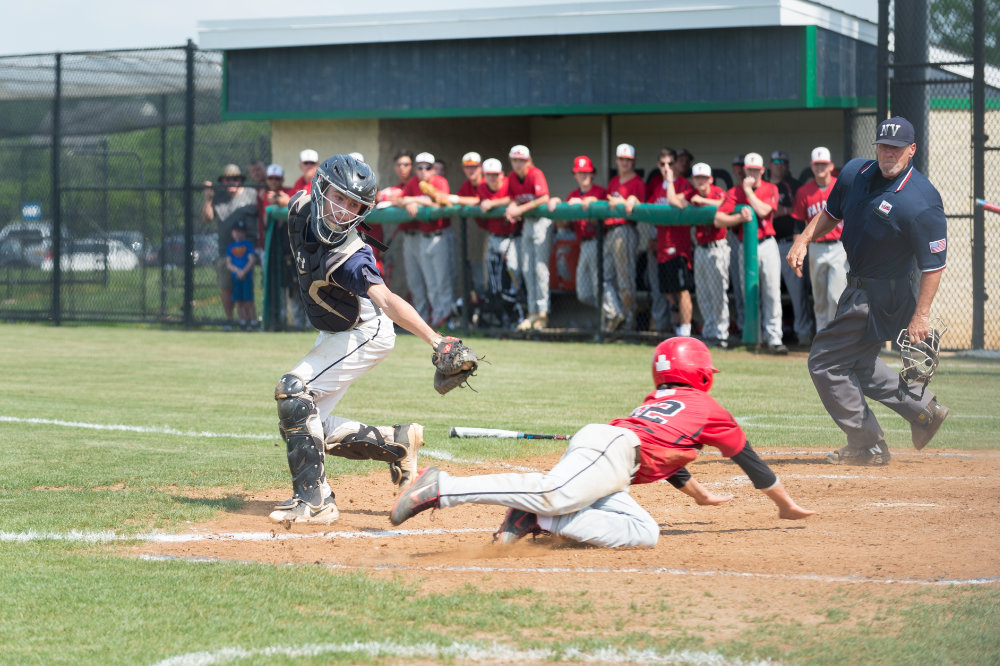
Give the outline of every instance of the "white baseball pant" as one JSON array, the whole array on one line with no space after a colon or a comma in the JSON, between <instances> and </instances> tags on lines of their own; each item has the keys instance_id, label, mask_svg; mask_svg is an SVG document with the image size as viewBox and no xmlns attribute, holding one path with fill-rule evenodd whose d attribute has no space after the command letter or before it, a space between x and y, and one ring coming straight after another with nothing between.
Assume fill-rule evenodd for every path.
<instances>
[{"instance_id":1,"label":"white baseball pant","mask_svg":"<svg viewBox=\"0 0 1000 666\"><path fill-rule=\"evenodd\" d=\"M528 315L549 313L549 287L550 283L549 266L553 234L552 229L553 223L550 218L524 218L521 244L522 262L521 260L522 273L527 296Z\"/></svg>"},{"instance_id":2,"label":"white baseball pant","mask_svg":"<svg viewBox=\"0 0 1000 666\"><path fill-rule=\"evenodd\" d=\"M505 474L459 477L442 472L439 477L440 507L445 508L467 503L501 505L538 514L539 527L554 534L585 543L607 547L630 546L655 546L659 536L659 524L627 493L632 477L638 469L639 439L631 430L603 424L590 424L582 428L573 436L565 453L556 465L547 473Z\"/></svg>"},{"instance_id":3,"label":"white baseball pant","mask_svg":"<svg viewBox=\"0 0 1000 666\"><path fill-rule=\"evenodd\" d=\"M760 314L761 341L772 347L782 344L783 333L782 329L781 282L781 259L775 239L769 236L758 242L758 270ZM744 261L741 244L739 256L738 273L739 277L738 288L742 294L744 287Z\"/></svg>"},{"instance_id":4,"label":"white baseball pant","mask_svg":"<svg viewBox=\"0 0 1000 666\"><path fill-rule=\"evenodd\" d=\"M815 318L817 332L823 329L836 315L839 300L847 285L848 260L841 240L827 242L813 242L809 244L808 253L809 272L813 288Z\"/></svg>"},{"instance_id":5,"label":"white baseball pant","mask_svg":"<svg viewBox=\"0 0 1000 666\"><path fill-rule=\"evenodd\" d=\"M694 278L698 305L703 321L702 335L704 339L724 342L728 340L730 323L728 297L730 258L730 249L727 241L723 239L708 245L696 245L694 251Z\"/></svg>"}]
</instances>

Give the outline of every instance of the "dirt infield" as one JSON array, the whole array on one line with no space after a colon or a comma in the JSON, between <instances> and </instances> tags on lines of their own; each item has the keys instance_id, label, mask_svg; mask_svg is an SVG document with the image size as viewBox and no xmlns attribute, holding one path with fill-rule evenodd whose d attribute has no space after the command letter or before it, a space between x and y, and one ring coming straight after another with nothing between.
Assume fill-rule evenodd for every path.
<instances>
[{"instance_id":1,"label":"dirt infield","mask_svg":"<svg viewBox=\"0 0 1000 666\"><path fill-rule=\"evenodd\" d=\"M632 487L633 494L661 525L661 539L655 548L598 549L543 536L505 548L491 546L491 531L500 524L504 508L470 505L419 515L396 530L387 521L394 494L386 472L334 480L341 516L332 526L282 528L266 521L272 504L288 496L285 488L249 497L243 509L187 531L181 542L147 543L135 551L144 555L285 563L313 563L339 569L364 571L373 576L405 576L426 591L447 591L470 584L480 589L526 587L563 594L614 595L624 588L637 603L679 597L700 607L710 606L716 628L724 618L735 630L749 620L741 612L760 605L762 594L769 599L770 612L806 620L817 612L813 592L857 584L878 586L878 594L949 581L967 584L1000 580L1000 539L995 528L1000 521L1000 451L961 453L928 450L899 453L886 468L835 467L822 463L821 451L761 452L801 505L820 512L806 521L780 521L768 499L753 489L737 466L716 456L705 455L689 467L697 478L717 492L733 492L736 498L722 507L700 507L665 483ZM556 461L557 455L514 462L523 467L546 469ZM465 474L509 471L492 464L453 470ZM692 623L707 617L696 609L690 616Z\"/></svg>"}]
</instances>

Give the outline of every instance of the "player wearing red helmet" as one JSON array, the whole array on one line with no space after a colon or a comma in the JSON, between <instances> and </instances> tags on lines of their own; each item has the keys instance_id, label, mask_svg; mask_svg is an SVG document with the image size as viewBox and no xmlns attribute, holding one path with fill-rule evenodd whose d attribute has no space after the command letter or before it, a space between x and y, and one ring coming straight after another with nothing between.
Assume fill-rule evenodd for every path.
<instances>
[{"instance_id":1,"label":"player wearing red helmet","mask_svg":"<svg viewBox=\"0 0 1000 666\"><path fill-rule=\"evenodd\" d=\"M775 475L750 446L735 419L708 394L716 371L708 348L698 339L677 337L662 341L654 353L652 369L655 388L629 416L603 424L584 425L573 437L561 460L548 472L457 477L433 467L424 470L411 487L399 496L390 517L394 526L429 508L445 508L466 503L493 504L511 507L495 537L502 543L510 543L527 534L547 532L597 546L654 546L659 539L659 524L628 494L628 485L666 480L700 504L715 505L729 501L733 497L711 494L684 469L704 445L714 446L740 466L756 488L761 490L779 507L779 519L803 519L815 513L797 506Z\"/></svg>"}]
</instances>

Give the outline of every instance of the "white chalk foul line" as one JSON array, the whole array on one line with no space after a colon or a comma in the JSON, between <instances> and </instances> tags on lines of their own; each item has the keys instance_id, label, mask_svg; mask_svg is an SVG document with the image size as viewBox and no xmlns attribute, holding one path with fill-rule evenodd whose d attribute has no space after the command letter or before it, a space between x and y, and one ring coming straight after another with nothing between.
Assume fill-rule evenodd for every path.
<instances>
[{"instance_id":1,"label":"white chalk foul line","mask_svg":"<svg viewBox=\"0 0 1000 666\"><path fill-rule=\"evenodd\" d=\"M69 421L54 419L28 418L0 415L0 422L46 425L84 429L172 435L195 438L217 438L267 440L272 440L278 437L273 434L233 433L221 433L205 431L185 431L166 426L141 426L118 424L101 424L76 421Z\"/></svg>"},{"instance_id":2,"label":"white chalk foul line","mask_svg":"<svg viewBox=\"0 0 1000 666\"><path fill-rule=\"evenodd\" d=\"M139 541L155 543L187 543L205 541L233 541L248 542L319 539L357 539L411 536L493 532L493 528L459 528L451 529L381 530L339 531L304 533L262 531L258 532L184 533L175 534L156 532L128 535L111 531L85 532L74 530L65 533L51 532L12 532L0 531L0 542L62 541L95 543L121 541Z\"/></svg>"},{"instance_id":3,"label":"white chalk foul line","mask_svg":"<svg viewBox=\"0 0 1000 666\"><path fill-rule=\"evenodd\" d=\"M725 656L713 651L680 650L663 653L652 650L601 648L585 651L574 648L554 649L543 648L523 649L498 644L484 645L454 642L448 645L425 643L406 645L390 641L356 641L348 643L326 643L256 648L231 647L179 655L158 662L153 666L211 666L244 659L282 657L299 658L335 654L363 654L373 659L391 657L408 659L457 660L464 662L520 663L527 662L557 661L624 664L635 663L668 664L699 666L777 666L777 661L745 661Z\"/></svg>"},{"instance_id":4,"label":"white chalk foul line","mask_svg":"<svg viewBox=\"0 0 1000 666\"><path fill-rule=\"evenodd\" d=\"M837 576L813 574L743 572L724 570L699 570L664 567L510 567L470 565L419 565L377 564L368 566L324 563L327 568L338 570L359 571L383 571L390 570L432 572L477 573L575 574L586 573L640 575L717 576L789 580L829 583L868 583L927 586L980 585L1000 583L1000 577L964 579L910 579L874 578L859 576ZM154 555L140 555L139 559L151 561L187 561L201 563L226 563L257 564L257 561L196 556Z\"/></svg>"}]
</instances>

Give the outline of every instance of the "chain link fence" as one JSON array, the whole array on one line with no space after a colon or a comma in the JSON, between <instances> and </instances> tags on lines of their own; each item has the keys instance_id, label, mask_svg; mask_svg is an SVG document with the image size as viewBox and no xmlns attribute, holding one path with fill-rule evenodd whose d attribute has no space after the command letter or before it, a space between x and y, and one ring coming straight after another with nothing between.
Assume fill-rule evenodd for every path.
<instances>
[{"instance_id":1,"label":"chain link fence","mask_svg":"<svg viewBox=\"0 0 1000 666\"><path fill-rule=\"evenodd\" d=\"M221 122L222 54L190 48L81 53L0 58L0 261L0 318L38 320L183 322L189 325L220 321L223 315L213 265L218 248L214 229L200 223L201 180L215 180L226 162L243 165L270 158L269 123ZM187 231L184 219L194 210L195 226Z\"/></svg>"}]
</instances>

